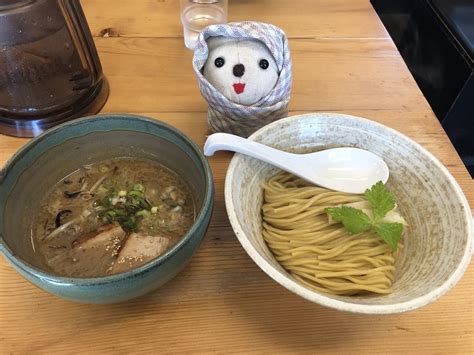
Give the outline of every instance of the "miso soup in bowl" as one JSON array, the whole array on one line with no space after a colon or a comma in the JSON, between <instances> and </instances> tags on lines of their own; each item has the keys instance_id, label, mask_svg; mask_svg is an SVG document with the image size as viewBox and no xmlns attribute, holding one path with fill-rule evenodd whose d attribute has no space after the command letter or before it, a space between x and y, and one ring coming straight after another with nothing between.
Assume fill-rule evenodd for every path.
<instances>
[{"instance_id":1,"label":"miso soup in bowl","mask_svg":"<svg viewBox=\"0 0 474 355\"><path fill-rule=\"evenodd\" d=\"M108 303L122 301L142 295L163 284L177 274L187 263L197 248L207 229L212 212L213 194L212 176L207 162L197 146L179 131L159 121L137 116L116 114L89 117L63 124L32 140L16 153L4 168L0 191L1 249L9 262L27 279L47 291L67 299L91 303Z\"/></svg>"}]
</instances>

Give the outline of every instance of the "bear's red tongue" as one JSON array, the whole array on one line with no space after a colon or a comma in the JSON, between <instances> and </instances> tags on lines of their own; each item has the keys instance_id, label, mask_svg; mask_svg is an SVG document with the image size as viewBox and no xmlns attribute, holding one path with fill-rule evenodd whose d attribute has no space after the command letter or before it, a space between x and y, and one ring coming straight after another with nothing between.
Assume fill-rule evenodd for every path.
<instances>
[{"instance_id":1,"label":"bear's red tongue","mask_svg":"<svg viewBox=\"0 0 474 355\"><path fill-rule=\"evenodd\" d=\"M245 84L241 83L235 83L237 84L233 84L234 89L237 94L241 94L244 90L245 86Z\"/></svg>"}]
</instances>

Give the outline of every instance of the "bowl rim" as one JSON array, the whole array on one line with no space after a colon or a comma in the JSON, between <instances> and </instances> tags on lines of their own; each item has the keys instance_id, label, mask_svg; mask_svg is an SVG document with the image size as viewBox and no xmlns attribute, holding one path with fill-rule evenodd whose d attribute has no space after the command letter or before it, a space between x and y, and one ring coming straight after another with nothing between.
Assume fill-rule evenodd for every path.
<instances>
[{"instance_id":1,"label":"bowl rim","mask_svg":"<svg viewBox=\"0 0 474 355\"><path fill-rule=\"evenodd\" d=\"M111 284L132 278L139 274L145 273L166 262L170 259L190 241L198 228L206 221L208 213L213 209L214 185L212 171L208 162L198 145L176 127L157 119L139 115L124 113L112 113L87 116L65 122L45 131L38 136L28 141L10 157L0 171L0 181L4 180L11 168L19 158L35 147L38 143L54 135L80 125L93 123L100 120L133 120L161 127L177 136L195 152L203 169L205 177L205 193L202 206L191 227L177 243L165 253L140 266L127 271L111 275L94 277L75 277L63 276L52 273L35 266L12 252L0 232L0 251L17 267L29 274L48 282L80 286ZM116 129L106 129L94 130L64 139L68 140L97 132L110 132ZM135 132L150 134L136 129Z\"/></svg>"},{"instance_id":2,"label":"bowl rim","mask_svg":"<svg viewBox=\"0 0 474 355\"><path fill-rule=\"evenodd\" d=\"M467 237L464 253L453 273L438 287L426 294L408 301L385 305L355 304L335 299L304 287L296 281L284 275L265 260L250 242L239 223L235 210L232 204L234 196L232 188L234 172L244 155L236 153L229 164L225 181L225 204L231 225L240 243L252 260L270 277L290 291L312 302L334 309L356 313L373 314L388 314L399 313L415 309L426 305L434 301L449 291L461 278L469 265L473 251L472 220L471 211L467 200L460 186L444 165L431 153L415 141L394 129L377 122L365 118L344 114L327 112L327 113L321 112L317 113L309 113L291 116L276 121L261 128L247 138L257 141L270 129L311 117L321 117L334 116L363 123L368 127L382 129L395 135L400 139L414 145L416 149L423 153L435 167L439 169L456 193L456 198L464 207L462 218L466 227Z\"/></svg>"}]
</instances>

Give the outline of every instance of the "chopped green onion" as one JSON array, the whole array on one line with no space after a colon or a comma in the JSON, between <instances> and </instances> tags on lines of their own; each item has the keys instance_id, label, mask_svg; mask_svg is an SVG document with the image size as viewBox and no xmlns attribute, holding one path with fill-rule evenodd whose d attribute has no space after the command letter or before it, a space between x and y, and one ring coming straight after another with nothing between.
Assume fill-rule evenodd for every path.
<instances>
[{"instance_id":1,"label":"chopped green onion","mask_svg":"<svg viewBox=\"0 0 474 355\"><path fill-rule=\"evenodd\" d=\"M122 225L125 230L134 231L136 228L136 224L135 220L129 219L130 220L126 220Z\"/></svg>"},{"instance_id":2,"label":"chopped green onion","mask_svg":"<svg viewBox=\"0 0 474 355\"><path fill-rule=\"evenodd\" d=\"M151 204L145 199L142 197L138 197L137 195L136 199L140 204L142 206L147 209L150 209L151 208Z\"/></svg>"},{"instance_id":3,"label":"chopped green onion","mask_svg":"<svg viewBox=\"0 0 474 355\"><path fill-rule=\"evenodd\" d=\"M134 183L133 190L143 192L145 191L145 187L141 184L135 184Z\"/></svg>"},{"instance_id":4,"label":"chopped green onion","mask_svg":"<svg viewBox=\"0 0 474 355\"><path fill-rule=\"evenodd\" d=\"M97 193L100 194L104 194L108 192L108 189L106 188L102 185L100 185L97 190Z\"/></svg>"},{"instance_id":5,"label":"chopped green onion","mask_svg":"<svg viewBox=\"0 0 474 355\"><path fill-rule=\"evenodd\" d=\"M116 216L117 215L116 211L112 210L108 210L105 214L106 217L110 217L112 218Z\"/></svg>"},{"instance_id":6,"label":"chopped green onion","mask_svg":"<svg viewBox=\"0 0 474 355\"><path fill-rule=\"evenodd\" d=\"M144 197L144 193L140 191L133 190L128 193L129 196L138 197L142 197L142 198Z\"/></svg>"},{"instance_id":7,"label":"chopped green onion","mask_svg":"<svg viewBox=\"0 0 474 355\"><path fill-rule=\"evenodd\" d=\"M136 211L135 216L144 217L148 215L150 213L146 210L141 210L137 212Z\"/></svg>"},{"instance_id":8,"label":"chopped green onion","mask_svg":"<svg viewBox=\"0 0 474 355\"><path fill-rule=\"evenodd\" d=\"M114 187L106 188L102 185L98 187L106 192L106 196L101 199L96 201L96 210L98 217L105 221L112 222L116 222L120 224L125 231L136 231L138 227L137 225L141 219L148 217L151 212L155 213L165 206L162 204L154 207L145 197L145 187L141 184L130 184L126 182L126 186L122 186L123 190L120 190ZM129 188L133 185L133 189Z\"/></svg>"}]
</instances>

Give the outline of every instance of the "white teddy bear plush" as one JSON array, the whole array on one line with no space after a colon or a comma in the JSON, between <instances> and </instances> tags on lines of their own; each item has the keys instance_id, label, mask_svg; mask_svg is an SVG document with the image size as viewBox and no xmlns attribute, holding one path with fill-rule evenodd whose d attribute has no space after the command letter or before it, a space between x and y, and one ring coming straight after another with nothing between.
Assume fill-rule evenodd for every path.
<instances>
[{"instance_id":1,"label":"white teddy bear plush","mask_svg":"<svg viewBox=\"0 0 474 355\"><path fill-rule=\"evenodd\" d=\"M292 67L289 47L285 33L279 28L270 24L248 21L244 22L212 25L205 28L201 31L194 51L193 68L199 83L200 92L208 104L208 112L207 117L210 128L216 132L226 132L246 137L262 127L274 121L287 116L292 80Z\"/></svg>"},{"instance_id":2,"label":"white teddy bear plush","mask_svg":"<svg viewBox=\"0 0 474 355\"><path fill-rule=\"evenodd\" d=\"M278 79L278 71L276 63L272 55L268 49L261 41L255 40L248 40L238 41L232 38L218 37L208 39L209 56L203 70L204 77L220 92L227 98L236 103L243 105L250 105L254 104L269 93L274 87Z\"/></svg>"}]
</instances>

